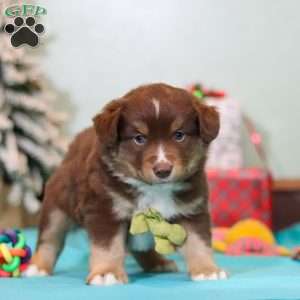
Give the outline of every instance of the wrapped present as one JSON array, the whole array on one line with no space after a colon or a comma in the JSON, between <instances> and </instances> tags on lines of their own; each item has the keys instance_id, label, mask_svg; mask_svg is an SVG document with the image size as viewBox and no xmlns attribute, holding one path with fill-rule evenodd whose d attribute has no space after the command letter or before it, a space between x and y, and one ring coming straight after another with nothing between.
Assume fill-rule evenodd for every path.
<instances>
[{"instance_id":1,"label":"wrapped present","mask_svg":"<svg viewBox=\"0 0 300 300\"><path fill-rule=\"evenodd\" d=\"M255 127L252 121L243 114L239 103L222 91L209 89L198 83L190 86L187 89L200 100L209 105L216 107L220 115L220 131L218 137L211 143L206 167L210 189L210 200L213 225L229 227L242 219L253 218L261 221L271 228L271 202L270 179L267 163L262 141L262 137Z\"/></svg>"},{"instance_id":2,"label":"wrapped present","mask_svg":"<svg viewBox=\"0 0 300 300\"><path fill-rule=\"evenodd\" d=\"M212 142L210 146L208 159L206 165L207 168L216 168L225 170L243 167L244 162L243 158L242 139L241 137L242 133L241 131L243 120L241 109L239 103L230 97L222 90L208 89L200 83L196 83L187 87L187 90L199 99L199 101L202 101L209 105L216 107L220 115L220 131L218 137Z\"/></svg>"},{"instance_id":3,"label":"wrapped present","mask_svg":"<svg viewBox=\"0 0 300 300\"><path fill-rule=\"evenodd\" d=\"M218 137L212 142L210 146L208 160L206 164L207 168L217 168L225 170L239 168L243 167L243 155L241 133L242 118L242 114L241 109L238 102L226 96L222 101L216 98L207 98L206 101L207 104L216 107L220 115L220 131Z\"/></svg>"},{"instance_id":4,"label":"wrapped present","mask_svg":"<svg viewBox=\"0 0 300 300\"><path fill-rule=\"evenodd\" d=\"M213 226L223 226L227 227L231 226L242 219L253 218L261 221L271 228L272 224L271 217L271 182L269 173L265 169L255 168L244 168L246 169L225 170L215 169L211 169L207 171L209 187L210 189L210 203Z\"/></svg>"}]
</instances>

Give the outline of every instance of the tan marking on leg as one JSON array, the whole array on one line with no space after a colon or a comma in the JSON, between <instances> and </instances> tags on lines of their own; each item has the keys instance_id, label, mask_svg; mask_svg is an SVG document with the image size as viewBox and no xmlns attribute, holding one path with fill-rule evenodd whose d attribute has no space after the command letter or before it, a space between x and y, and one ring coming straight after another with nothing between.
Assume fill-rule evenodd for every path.
<instances>
[{"instance_id":1,"label":"tan marking on leg","mask_svg":"<svg viewBox=\"0 0 300 300\"><path fill-rule=\"evenodd\" d=\"M185 258L187 263L188 271L192 279L197 281L199 280L203 280L222 279L226 278L226 273L218 268L213 259L212 250L199 235L193 231L190 227L186 227L187 233L187 239L181 250Z\"/></svg>"},{"instance_id":2,"label":"tan marking on leg","mask_svg":"<svg viewBox=\"0 0 300 300\"><path fill-rule=\"evenodd\" d=\"M124 261L126 253L125 250L125 231L122 227L112 240L110 245L106 247L100 245L96 242L91 241L90 268L90 272L87 278L87 284L103 285L107 285L119 283L128 283L128 278L124 268Z\"/></svg>"},{"instance_id":3,"label":"tan marking on leg","mask_svg":"<svg viewBox=\"0 0 300 300\"><path fill-rule=\"evenodd\" d=\"M63 211L56 209L50 213L49 217L49 221L46 228L40 233L39 242L37 249L31 260L31 265L35 266L37 270L37 274L23 274L30 276L38 275L38 273L45 273L49 275L53 272L53 269L64 242L65 235L71 223L69 219Z\"/></svg>"}]
</instances>

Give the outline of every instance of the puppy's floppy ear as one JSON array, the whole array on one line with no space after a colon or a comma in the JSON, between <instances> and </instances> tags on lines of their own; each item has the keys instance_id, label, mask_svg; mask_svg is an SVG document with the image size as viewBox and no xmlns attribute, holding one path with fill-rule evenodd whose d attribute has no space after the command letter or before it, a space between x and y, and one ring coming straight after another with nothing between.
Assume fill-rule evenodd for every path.
<instances>
[{"instance_id":1,"label":"puppy's floppy ear","mask_svg":"<svg viewBox=\"0 0 300 300\"><path fill-rule=\"evenodd\" d=\"M198 99L193 101L193 104L198 116L199 129L201 138L205 144L209 144L212 140L216 138L219 132L220 125L220 121L219 114L214 107L213 107L200 103Z\"/></svg>"},{"instance_id":2,"label":"puppy's floppy ear","mask_svg":"<svg viewBox=\"0 0 300 300\"><path fill-rule=\"evenodd\" d=\"M96 115L93 119L94 127L102 145L109 146L113 145L117 141L118 135L118 126L119 120L121 113L122 108L122 104L121 100L114 100L107 104L104 108L102 112Z\"/></svg>"}]
</instances>

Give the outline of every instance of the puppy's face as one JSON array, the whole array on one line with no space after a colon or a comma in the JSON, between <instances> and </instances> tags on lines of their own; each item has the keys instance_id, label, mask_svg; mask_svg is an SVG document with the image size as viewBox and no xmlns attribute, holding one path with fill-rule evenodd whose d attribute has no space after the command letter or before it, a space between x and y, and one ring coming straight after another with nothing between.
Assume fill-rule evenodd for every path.
<instances>
[{"instance_id":1,"label":"puppy's face","mask_svg":"<svg viewBox=\"0 0 300 300\"><path fill-rule=\"evenodd\" d=\"M186 91L161 84L154 84L138 88L125 95L122 99L111 102L102 113L94 118L95 127L105 152L105 159L114 173L126 179L133 178L151 184L184 180L196 172L205 158L207 146L217 135L219 128L219 118L215 110L202 104Z\"/></svg>"}]
</instances>

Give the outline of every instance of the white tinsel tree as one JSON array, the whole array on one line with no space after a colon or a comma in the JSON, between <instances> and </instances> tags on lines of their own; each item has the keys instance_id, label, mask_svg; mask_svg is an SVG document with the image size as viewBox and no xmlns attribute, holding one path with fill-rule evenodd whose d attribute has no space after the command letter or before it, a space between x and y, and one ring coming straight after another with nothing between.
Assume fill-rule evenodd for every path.
<instances>
[{"instance_id":1,"label":"white tinsel tree","mask_svg":"<svg viewBox=\"0 0 300 300\"><path fill-rule=\"evenodd\" d=\"M0 24L1 28L0 35L0 179L10 186L7 201L13 205L22 205L28 212L33 213L38 212L40 205L39 199L42 193L44 183L51 173L60 162L67 148L68 139L62 130L64 126L67 116L65 112L61 112L54 108L59 96L53 91L40 69L36 55L26 47L14 48L10 43L10 36L3 31L3 26L7 20L0 14Z\"/></svg>"}]
</instances>

